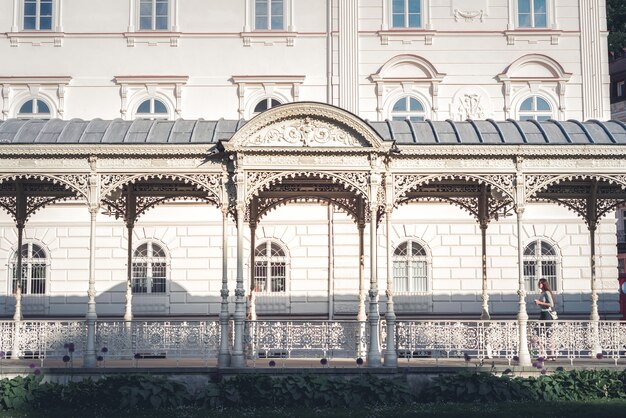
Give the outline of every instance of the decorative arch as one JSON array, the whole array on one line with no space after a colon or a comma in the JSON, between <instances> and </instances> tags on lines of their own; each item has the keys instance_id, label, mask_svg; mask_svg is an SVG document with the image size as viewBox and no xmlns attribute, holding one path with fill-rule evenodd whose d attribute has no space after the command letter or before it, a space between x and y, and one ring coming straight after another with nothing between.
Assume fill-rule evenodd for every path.
<instances>
[{"instance_id":1,"label":"decorative arch","mask_svg":"<svg viewBox=\"0 0 626 418\"><path fill-rule=\"evenodd\" d=\"M299 102L282 105L268 110L258 115L247 123L233 135L231 139L221 142L225 150L231 152L240 152L247 148L280 147L299 148L303 150L318 148L339 148L355 150L365 149L369 151L373 149L385 152L392 146L391 142L386 142L367 124L357 116L345 110L328 104L312 102Z\"/></svg>"},{"instance_id":2,"label":"decorative arch","mask_svg":"<svg viewBox=\"0 0 626 418\"><path fill-rule=\"evenodd\" d=\"M559 62L549 56L541 54L528 54L519 58L508 66L505 71L496 77L503 85L505 104L505 118L511 117L512 109L516 109L522 99L531 95L542 95L550 98L549 102L554 105L554 111L560 111L561 120L565 118L565 98L566 86L573 74L565 71Z\"/></svg>"},{"instance_id":3,"label":"decorative arch","mask_svg":"<svg viewBox=\"0 0 626 418\"><path fill-rule=\"evenodd\" d=\"M298 197L278 198L266 199L263 205L257 213L256 221L259 221L266 215L280 207L288 205L290 203L318 203L325 202L334 205L343 210L356 222L358 222L359 218L357 207L347 200L343 201L340 199L334 199L321 196L296 196Z\"/></svg>"},{"instance_id":4,"label":"decorative arch","mask_svg":"<svg viewBox=\"0 0 626 418\"><path fill-rule=\"evenodd\" d=\"M436 68L431 62L420 56L409 54L404 54L393 57L388 61L375 73L369 77L376 85L377 107L379 120L383 120L388 115L391 104L401 96L413 96L418 97L426 107L426 117L436 118L438 107L438 86L443 80L446 74L438 72Z\"/></svg>"},{"instance_id":5,"label":"decorative arch","mask_svg":"<svg viewBox=\"0 0 626 418\"><path fill-rule=\"evenodd\" d=\"M545 174L535 175L525 175L525 184L526 188L525 199L533 199L537 193L545 190L549 187L566 181L577 180L594 180L606 182L609 184L619 185L623 190L626 190L626 175L614 176L599 174L575 174L556 175Z\"/></svg>"},{"instance_id":6,"label":"decorative arch","mask_svg":"<svg viewBox=\"0 0 626 418\"><path fill-rule=\"evenodd\" d=\"M248 173L247 184L249 186L246 191L246 203L250 203L253 198L258 196L260 192L270 189L272 185L276 185L288 178L305 177L331 180L334 183L342 185L345 189L354 193L369 201L368 182L368 173L362 172L349 172L345 173L327 172L254 172Z\"/></svg>"}]
</instances>

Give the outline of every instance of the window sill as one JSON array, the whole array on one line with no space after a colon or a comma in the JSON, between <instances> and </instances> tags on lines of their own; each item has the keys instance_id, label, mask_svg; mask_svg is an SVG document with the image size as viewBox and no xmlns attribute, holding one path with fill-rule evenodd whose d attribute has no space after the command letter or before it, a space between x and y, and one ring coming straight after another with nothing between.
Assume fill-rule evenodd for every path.
<instances>
[{"instance_id":1,"label":"window sill","mask_svg":"<svg viewBox=\"0 0 626 418\"><path fill-rule=\"evenodd\" d=\"M243 45L247 47L251 46L253 43L260 44L267 46L272 46L276 44L286 44L286 46L294 46L297 35L297 32L289 31L256 31L252 32L241 32L240 36L243 40Z\"/></svg>"},{"instance_id":2,"label":"window sill","mask_svg":"<svg viewBox=\"0 0 626 418\"><path fill-rule=\"evenodd\" d=\"M157 46L160 44L169 44L170 47L177 47L179 44L179 40L181 36L181 32L153 31L143 31L139 32L126 32L122 35L126 38L128 47L134 47L136 43L144 43L149 45L147 46Z\"/></svg>"},{"instance_id":3,"label":"window sill","mask_svg":"<svg viewBox=\"0 0 626 418\"><path fill-rule=\"evenodd\" d=\"M559 45L559 39L563 32L559 30L553 30L545 28L537 29L524 28L522 29L510 30L503 32L507 38L507 45L513 45L524 42L530 44L548 43L552 45Z\"/></svg>"},{"instance_id":4,"label":"window sill","mask_svg":"<svg viewBox=\"0 0 626 418\"><path fill-rule=\"evenodd\" d=\"M62 40L65 36L65 32L41 31L26 31L22 32L7 32L6 35L10 42L10 47L16 47L22 44L30 44L33 46L40 46L44 44L51 44L56 47L62 46Z\"/></svg>"},{"instance_id":5,"label":"window sill","mask_svg":"<svg viewBox=\"0 0 626 418\"><path fill-rule=\"evenodd\" d=\"M425 45L433 45L433 38L436 33L435 31L422 29L414 29L410 28L404 29L396 28L398 29L383 30L379 31L378 34L381 40L381 45L387 45L391 42L399 42L405 44L411 44L415 42L423 43Z\"/></svg>"}]
</instances>

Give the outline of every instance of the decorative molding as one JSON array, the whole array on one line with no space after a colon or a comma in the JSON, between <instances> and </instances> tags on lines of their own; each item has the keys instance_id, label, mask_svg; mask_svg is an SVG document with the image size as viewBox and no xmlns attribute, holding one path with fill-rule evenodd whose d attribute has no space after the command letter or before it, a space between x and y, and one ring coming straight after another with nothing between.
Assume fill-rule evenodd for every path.
<instances>
[{"instance_id":1,"label":"decorative molding","mask_svg":"<svg viewBox=\"0 0 626 418\"><path fill-rule=\"evenodd\" d=\"M430 30L408 29L396 29L392 30L382 30L378 32L378 36L380 37L381 45L388 45L391 43L400 43L406 45L410 45L414 43L423 44L421 45L429 46L433 45L433 40L437 32Z\"/></svg>"},{"instance_id":2,"label":"decorative molding","mask_svg":"<svg viewBox=\"0 0 626 418\"><path fill-rule=\"evenodd\" d=\"M170 32L148 31L146 32L125 32L122 34L126 41L127 47L134 47L138 44L145 44L149 46L167 45L171 47L178 47L181 36L181 32Z\"/></svg>"},{"instance_id":3,"label":"decorative molding","mask_svg":"<svg viewBox=\"0 0 626 418\"><path fill-rule=\"evenodd\" d=\"M472 22L477 19L482 23L484 20L485 11L481 10L464 10L454 9L454 18L457 23L461 18L466 22Z\"/></svg>"},{"instance_id":4,"label":"decorative molding","mask_svg":"<svg viewBox=\"0 0 626 418\"><path fill-rule=\"evenodd\" d=\"M61 47L63 44L63 38L65 37L65 33L61 32L39 31L32 32L6 32L6 36L9 40L11 47L17 47L21 45L29 45L34 46L51 45L55 47Z\"/></svg>"},{"instance_id":5,"label":"decorative molding","mask_svg":"<svg viewBox=\"0 0 626 418\"><path fill-rule=\"evenodd\" d=\"M174 104L174 112L176 117L181 117L182 88L188 81L189 76L165 75L131 76L119 75L114 77L114 82L120 86L120 92L121 104L120 111L122 118L127 118L128 104L147 98L160 98L156 93L160 93L169 101Z\"/></svg>"},{"instance_id":6,"label":"decorative molding","mask_svg":"<svg viewBox=\"0 0 626 418\"><path fill-rule=\"evenodd\" d=\"M261 131L254 136L248 138L242 145L245 146L261 146L274 147L278 146L309 147L337 147L356 146L363 145L347 131L336 127L332 124L323 122L307 117L303 119L288 120L265 129Z\"/></svg>"}]
</instances>

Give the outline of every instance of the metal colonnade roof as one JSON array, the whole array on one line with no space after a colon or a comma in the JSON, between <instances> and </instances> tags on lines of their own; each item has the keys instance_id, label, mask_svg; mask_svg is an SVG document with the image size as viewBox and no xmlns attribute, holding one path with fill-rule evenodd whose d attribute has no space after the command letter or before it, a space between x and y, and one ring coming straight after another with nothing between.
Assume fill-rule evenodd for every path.
<instances>
[{"instance_id":1,"label":"metal colonnade roof","mask_svg":"<svg viewBox=\"0 0 626 418\"><path fill-rule=\"evenodd\" d=\"M573 120L563 121L550 120L544 122L507 120L498 122L490 120L469 120L460 122L446 121L387 121L377 122L365 121L382 139L404 145L465 144L546 144L550 145L571 144L626 144L626 124L618 121L603 122L595 120L583 122ZM0 146L8 144L147 144L214 144L221 140L228 140L245 124L245 120L153 120L139 119L131 121L95 119L91 120L29 119L11 119L0 122Z\"/></svg>"}]
</instances>

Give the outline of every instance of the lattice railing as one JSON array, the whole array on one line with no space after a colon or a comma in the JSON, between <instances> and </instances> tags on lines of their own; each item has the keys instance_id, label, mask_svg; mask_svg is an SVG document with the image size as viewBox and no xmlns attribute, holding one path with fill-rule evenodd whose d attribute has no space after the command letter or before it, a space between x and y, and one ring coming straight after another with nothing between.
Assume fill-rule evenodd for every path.
<instances>
[{"instance_id":1,"label":"lattice railing","mask_svg":"<svg viewBox=\"0 0 626 418\"><path fill-rule=\"evenodd\" d=\"M133 359L137 355L141 358L192 359L210 360L218 357L220 338L219 321L155 321L96 321L96 351L106 359ZM461 358L467 355L480 359L503 359L511 363L518 352L518 324L517 320L473 321L436 320L432 321L397 321L395 331L397 356L402 359L429 358ZM247 357L255 360L261 358L366 358L370 339L368 323L353 321L246 321L244 343ZM626 358L626 322L614 321L597 322L560 320L553 322L529 321L527 327L528 345L532 356L555 357L573 362L577 359L595 357L594 347L596 339L602 349L602 358L609 358L615 361ZM5 358L60 359L69 354L75 359L83 357L87 338L87 329L85 320L67 321L0 321L0 352L5 352ZM386 322L380 321L380 341L382 350L386 349ZM229 328L229 345L232 346L232 321Z\"/></svg>"}]
</instances>

